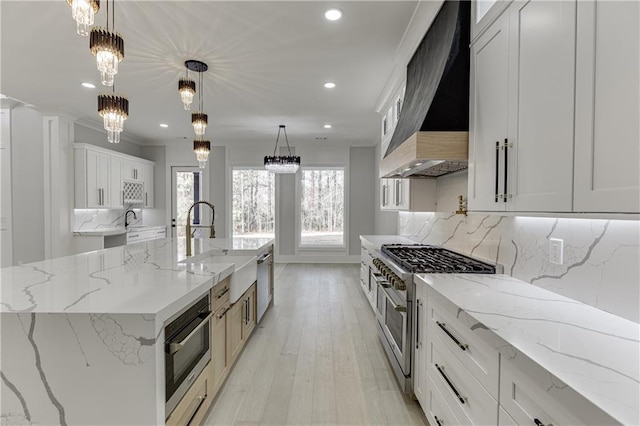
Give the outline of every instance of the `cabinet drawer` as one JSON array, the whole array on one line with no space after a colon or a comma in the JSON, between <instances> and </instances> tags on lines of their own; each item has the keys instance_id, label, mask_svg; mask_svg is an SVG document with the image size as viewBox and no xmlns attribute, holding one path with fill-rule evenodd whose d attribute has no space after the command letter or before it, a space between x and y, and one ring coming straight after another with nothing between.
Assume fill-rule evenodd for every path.
<instances>
[{"instance_id":1,"label":"cabinet drawer","mask_svg":"<svg viewBox=\"0 0 640 426\"><path fill-rule=\"evenodd\" d=\"M427 332L427 346L428 360L427 371L432 381L439 389L458 419L467 424L492 425L497 424L498 403L476 379L470 374L468 370L460 361L443 343L439 337Z\"/></svg>"},{"instance_id":2,"label":"cabinet drawer","mask_svg":"<svg viewBox=\"0 0 640 426\"><path fill-rule=\"evenodd\" d=\"M166 425L186 426L189 425L199 425L203 421L209 407L212 399L208 392L210 376L210 367L208 364L179 403L166 421Z\"/></svg>"},{"instance_id":3,"label":"cabinet drawer","mask_svg":"<svg viewBox=\"0 0 640 426\"><path fill-rule=\"evenodd\" d=\"M490 393L494 399L498 400L498 387L499 353L485 341L485 335L490 333L476 321L465 313L461 311L454 313L445 308L445 304L439 304L436 297L430 297L427 318L429 331L440 338L443 343Z\"/></svg>"},{"instance_id":4,"label":"cabinet drawer","mask_svg":"<svg viewBox=\"0 0 640 426\"><path fill-rule=\"evenodd\" d=\"M447 426L452 425L461 426L466 423L460 422L444 399L438 388L431 383L427 387L428 390L426 406L424 411L430 425L433 426Z\"/></svg>"},{"instance_id":5,"label":"cabinet drawer","mask_svg":"<svg viewBox=\"0 0 640 426\"><path fill-rule=\"evenodd\" d=\"M212 311L216 311L222 306L229 303L229 278L226 278L221 282L215 285L211 291L211 295Z\"/></svg>"},{"instance_id":6,"label":"cabinet drawer","mask_svg":"<svg viewBox=\"0 0 640 426\"><path fill-rule=\"evenodd\" d=\"M500 404L506 412L517 424L544 425L605 425L620 424L605 413L558 379L539 366L528 358L518 353L515 358L503 361L501 365L500 380Z\"/></svg>"}]
</instances>

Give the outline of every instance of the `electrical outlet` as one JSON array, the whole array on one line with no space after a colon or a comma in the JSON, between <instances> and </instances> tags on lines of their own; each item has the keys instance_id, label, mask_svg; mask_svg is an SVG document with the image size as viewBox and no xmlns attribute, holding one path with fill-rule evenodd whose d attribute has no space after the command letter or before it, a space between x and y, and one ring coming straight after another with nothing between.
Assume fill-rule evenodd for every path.
<instances>
[{"instance_id":1,"label":"electrical outlet","mask_svg":"<svg viewBox=\"0 0 640 426\"><path fill-rule=\"evenodd\" d=\"M563 239L549 238L549 261L554 264L561 265L563 264Z\"/></svg>"}]
</instances>

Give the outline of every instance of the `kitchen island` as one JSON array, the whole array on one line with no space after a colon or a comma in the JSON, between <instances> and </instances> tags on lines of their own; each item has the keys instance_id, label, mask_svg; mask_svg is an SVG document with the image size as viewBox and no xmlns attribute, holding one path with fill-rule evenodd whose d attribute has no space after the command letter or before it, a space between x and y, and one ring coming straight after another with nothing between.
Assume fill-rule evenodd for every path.
<instances>
[{"instance_id":1,"label":"kitchen island","mask_svg":"<svg viewBox=\"0 0 640 426\"><path fill-rule=\"evenodd\" d=\"M247 261L274 244L272 239L193 239L193 258L185 259L185 239L161 239L1 269L0 328L1 332L0 367L2 382L2 423L76 424L165 424L164 324L175 314L210 291L212 287L234 273L239 263L246 267Z\"/></svg>"}]
</instances>

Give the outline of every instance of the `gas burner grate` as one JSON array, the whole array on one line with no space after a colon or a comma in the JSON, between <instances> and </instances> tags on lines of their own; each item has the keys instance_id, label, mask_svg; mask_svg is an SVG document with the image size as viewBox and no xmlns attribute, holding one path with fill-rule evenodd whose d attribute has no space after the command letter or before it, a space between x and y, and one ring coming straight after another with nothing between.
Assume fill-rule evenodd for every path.
<instances>
[{"instance_id":1,"label":"gas burner grate","mask_svg":"<svg viewBox=\"0 0 640 426\"><path fill-rule=\"evenodd\" d=\"M486 263L441 247L425 245L396 245L391 244L382 246L382 251L401 267L412 273L461 273L494 274L496 273L494 266Z\"/></svg>"}]
</instances>

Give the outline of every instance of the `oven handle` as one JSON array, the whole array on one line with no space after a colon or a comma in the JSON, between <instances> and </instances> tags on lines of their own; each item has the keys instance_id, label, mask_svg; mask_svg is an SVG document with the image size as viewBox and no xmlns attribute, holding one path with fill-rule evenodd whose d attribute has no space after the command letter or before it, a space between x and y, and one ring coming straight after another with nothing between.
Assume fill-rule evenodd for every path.
<instances>
[{"instance_id":1,"label":"oven handle","mask_svg":"<svg viewBox=\"0 0 640 426\"><path fill-rule=\"evenodd\" d=\"M173 354L177 352L182 349L187 342L203 327L207 324L212 317L214 312L209 312L207 316L203 320L200 324L193 329L182 341L175 343L169 343L169 354Z\"/></svg>"},{"instance_id":2,"label":"oven handle","mask_svg":"<svg viewBox=\"0 0 640 426\"><path fill-rule=\"evenodd\" d=\"M384 280L381 274L377 273L373 273L374 280L375 280L377 284L384 288L389 288L392 286L387 282L389 281Z\"/></svg>"},{"instance_id":3,"label":"oven handle","mask_svg":"<svg viewBox=\"0 0 640 426\"><path fill-rule=\"evenodd\" d=\"M385 294L385 295L392 305L395 311L400 312L407 312L407 307L405 306L399 305L395 303L391 296L386 289L386 287L382 286L382 289Z\"/></svg>"}]
</instances>

